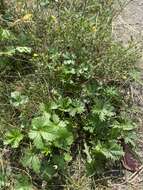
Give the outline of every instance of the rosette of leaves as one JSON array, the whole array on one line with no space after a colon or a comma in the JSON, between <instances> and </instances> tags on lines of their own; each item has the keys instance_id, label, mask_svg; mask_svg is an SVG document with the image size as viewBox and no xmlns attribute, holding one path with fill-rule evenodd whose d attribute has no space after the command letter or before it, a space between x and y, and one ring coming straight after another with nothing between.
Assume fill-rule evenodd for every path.
<instances>
[{"instance_id":1,"label":"rosette of leaves","mask_svg":"<svg viewBox=\"0 0 143 190\"><path fill-rule=\"evenodd\" d=\"M28 97L24 95L22 95L20 91L13 91L15 92L11 92L10 103L15 107L19 107L25 105L27 102L28 104Z\"/></svg>"},{"instance_id":2,"label":"rosette of leaves","mask_svg":"<svg viewBox=\"0 0 143 190\"><path fill-rule=\"evenodd\" d=\"M33 143L35 147L39 149L43 149L45 147L43 146L52 145L56 147L66 149L72 144L73 140L73 136L72 133L68 130L67 125L68 125L67 121L63 121L57 116L59 115L53 114L51 115L50 113L44 112L42 116L35 118L32 121L32 127L28 134L29 138L33 140Z\"/></svg>"}]
</instances>

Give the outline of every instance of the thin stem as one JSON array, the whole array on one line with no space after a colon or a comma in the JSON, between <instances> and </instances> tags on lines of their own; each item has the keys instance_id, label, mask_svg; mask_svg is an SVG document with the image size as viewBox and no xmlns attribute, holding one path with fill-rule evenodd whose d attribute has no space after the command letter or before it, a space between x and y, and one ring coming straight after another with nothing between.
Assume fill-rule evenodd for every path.
<instances>
[{"instance_id":1,"label":"thin stem","mask_svg":"<svg viewBox=\"0 0 143 190\"><path fill-rule=\"evenodd\" d=\"M83 10L82 16L86 15L85 14L86 9L88 0L85 0Z\"/></svg>"}]
</instances>

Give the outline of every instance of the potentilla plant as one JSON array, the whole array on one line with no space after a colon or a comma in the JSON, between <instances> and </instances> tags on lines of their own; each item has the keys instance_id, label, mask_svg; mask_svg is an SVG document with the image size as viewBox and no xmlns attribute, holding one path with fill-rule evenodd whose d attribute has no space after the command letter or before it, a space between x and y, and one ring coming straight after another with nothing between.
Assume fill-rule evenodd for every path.
<instances>
[{"instance_id":1,"label":"potentilla plant","mask_svg":"<svg viewBox=\"0 0 143 190\"><path fill-rule=\"evenodd\" d=\"M130 96L124 95L124 88L128 89L128 86L133 79L132 74L136 72L136 61L138 56L135 48L132 44L126 47L112 39L112 24L114 13L114 2L109 0L103 1L96 0L86 1L73 1L42 1L33 6L31 10L26 9L17 22L13 22L12 28L5 29L1 28L0 38L5 42L5 46L0 53L3 58L4 65L0 66L3 86L7 84L7 88L2 88L7 95L3 101L8 107L2 106L3 113L0 119L4 126L1 131L2 136L1 140L3 149L10 151L8 162L11 169L7 175L7 180L12 176L12 184L16 190L23 189L31 190L35 186L42 190L44 181L53 184L55 178L62 182L63 176L67 175L67 169L75 160L80 150L82 157L85 161L88 174L92 175L101 172L105 165L108 169L108 163L119 161L124 156L123 141L131 147L135 146L134 141L135 136L133 132L136 127L135 121L129 118ZM5 72L8 75L14 74L14 79L11 81L5 77ZM13 36L11 44L16 43L19 45L7 45L7 41ZM9 183L5 185L9 188ZM8 111L9 117L6 116ZM45 187L49 188L46 183Z\"/></svg>"}]
</instances>

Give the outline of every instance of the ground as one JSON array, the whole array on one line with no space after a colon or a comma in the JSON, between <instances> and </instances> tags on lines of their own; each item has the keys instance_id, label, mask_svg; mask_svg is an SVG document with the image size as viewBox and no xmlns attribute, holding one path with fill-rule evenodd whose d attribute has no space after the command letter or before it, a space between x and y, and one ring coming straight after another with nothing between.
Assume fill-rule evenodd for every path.
<instances>
[{"instance_id":1,"label":"ground","mask_svg":"<svg viewBox=\"0 0 143 190\"><path fill-rule=\"evenodd\" d=\"M119 32L117 34L118 39L125 42L129 41L131 37L132 37L137 40L141 40L143 33L143 1L141 0L130 0L130 3L126 6L122 12L123 13L118 16L117 23L118 30Z\"/></svg>"}]
</instances>

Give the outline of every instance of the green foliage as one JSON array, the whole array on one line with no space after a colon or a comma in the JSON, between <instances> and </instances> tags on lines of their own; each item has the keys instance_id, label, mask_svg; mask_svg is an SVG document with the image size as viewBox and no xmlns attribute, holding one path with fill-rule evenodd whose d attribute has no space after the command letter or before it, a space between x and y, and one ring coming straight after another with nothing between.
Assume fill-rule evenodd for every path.
<instances>
[{"instance_id":1,"label":"green foliage","mask_svg":"<svg viewBox=\"0 0 143 190\"><path fill-rule=\"evenodd\" d=\"M9 30L1 28L0 29L0 38L2 41L7 40L9 40L12 36Z\"/></svg>"},{"instance_id":2,"label":"green foliage","mask_svg":"<svg viewBox=\"0 0 143 190\"><path fill-rule=\"evenodd\" d=\"M18 46L15 47L8 44L10 44L10 42L16 41L16 38L14 34L10 30L6 29L5 29L1 27L0 30L0 40L3 42L8 41L9 43L5 43L7 44L3 47L1 48L5 51L0 52L0 57L1 55L10 56L15 55L17 53L31 53L31 49L30 47Z\"/></svg>"},{"instance_id":3,"label":"green foliage","mask_svg":"<svg viewBox=\"0 0 143 190\"><path fill-rule=\"evenodd\" d=\"M22 140L24 136L23 135L18 129L11 129L13 130L9 130L5 135L5 137L4 144L7 145L11 145L11 147L16 148L18 148L19 145L21 140Z\"/></svg>"},{"instance_id":4,"label":"green foliage","mask_svg":"<svg viewBox=\"0 0 143 190\"><path fill-rule=\"evenodd\" d=\"M32 128L29 132L29 138L33 140L34 145L38 148L42 149L45 146L49 144L52 144L57 147L67 149L67 147L71 145L73 141L73 138L72 133L69 132L67 128L67 124L66 120L65 122L59 119L59 117L55 114L52 115L52 116L48 113L44 112L43 115L43 116L35 118L32 121Z\"/></svg>"},{"instance_id":5,"label":"green foliage","mask_svg":"<svg viewBox=\"0 0 143 190\"><path fill-rule=\"evenodd\" d=\"M31 53L31 48L29 47L16 47L15 50L20 53Z\"/></svg>"},{"instance_id":6,"label":"green foliage","mask_svg":"<svg viewBox=\"0 0 143 190\"><path fill-rule=\"evenodd\" d=\"M41 172L40 171L40 161L38 155L37 155L30 150L27 150L26 148L25 154L21 161L23 166L26 167L32 168L34 172L35 171L37 173Z\"/></svg>"},{"instance_id":7,"label":"green foliage","mask_svg":"<svg viewBox=\"0 0 143 190\"><path fill-rule=\"evenodd\" d=\"M8 48L4 51L0 52L0 56L10 57L16 55L16 53L31 53L31 48L27 47L19 47L13 48L15 47L6 47Z\"/></svg>"},{"instance_id":8,"label":"green foliage","mask_svg":"<svg viewBox=\"0 0 143 190\"><path fill-rule=\"evenodd\" d=\"M102 102L101 100L97 100L95 105L93 106L92 113L98 116L101 121L104 121L108 118L110 118L115 115L114 108L114 107L107 103L104 103L102 99Z\"/></svg>"},{"instance_id":9,"label":"green foliage","mask_svg":"<svg viewBox=\"0 0 143 190\"><path fill-rule=\"evenodd\" d=\"M18 107L23 105L27 103L28 101L28 97L27 97L23 95L20 95L22 94L18 91L13 91L15 92L11 92L11 97L10 102L14 107Z\"/></svg>"},{"instance_id":10,"label":"green foliage","mask_svg":"<svg viewBox=\"0 0 143 190\"><path fill-rule=\"evenodd\" d=\"M14 188L16 190L33 190L32 184L31 183L27 176L23 175L20 175L16 176L16 182Z\"/></svg>"},{"instance_id":11,"label":"green foliage","mask_svg":"<svg viewBox=\"0 0 143 190\"><path fill-rule=\"evenodd\" d=\"M3 172L2 174L2 171L0 171L0 186L1 190L5 185L6 181L6 176Z\"/></svg>"},{"instance_id":12,"label":"green foliage","mask_svg":"<svg viewBox=\"0 0 143 190\"><path fill-rule=\"evenodd\" d=\"M97 172L103 171L105 164L118 162L125 153L121 144L122 139L133 147L135 136L133 131L136 127L135 122L130 116L130 97L125 96L124 89L128 90L130 82L134 80L138 80L136 76L136 67L135 63L138 57L136 49L132 44L126 47L119 43L114 41L112 37L112 23L114 12L114 5L113 1L102 1L98 0L84 1L43 1L24 6L23 2L20 3L22 13L16 12L19 10L9 7L7 15L2 15L9 20L0 27L0 39L3 45L0 48L0 91L1 105L0 122L1 128L0 132L2 136L1 141L1 145L2 149L12 152L9 156L8 161L11 173L10 175L13 180L12 184L16 190L32 190L36 185L38 189L43 189L43 183L47 182L45 189L49 189L50 183L55 185L56 179L63 180L63 176L67 174L67 170L75 160L80 149L81 154L87 165L86 172L92 175ZM3 176L0 175L1 186L4 186ZM19 15L19 19L13 22L14 15ZM23 7L29 7L26 11ZM28 19L27 15L32 18ZM14 169L16 164L16 172Z\"/></svg>"},{"instance_id":13,"label":"green foliage","mask_svg":"<svg viewBox=\"0 0 143 190\"><path fill-rule=\"evenodd\" d=\"M122 148L119 144L118 145L116 141L113 141L109 142L105 144L98 143L93 151L96 153L100 153L106 157L108 159L117 160L124 155L124 153Z\"/></svg>"}]
</instances>

